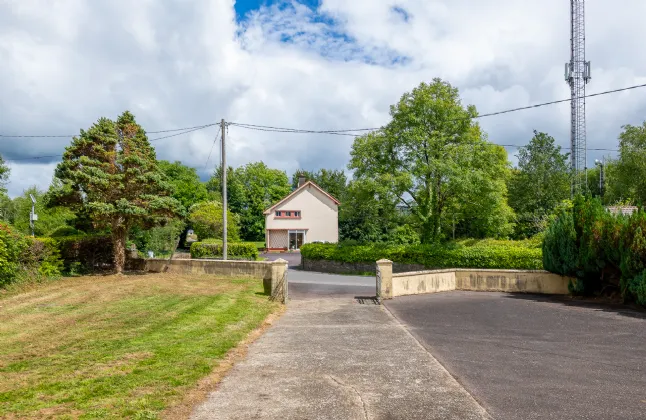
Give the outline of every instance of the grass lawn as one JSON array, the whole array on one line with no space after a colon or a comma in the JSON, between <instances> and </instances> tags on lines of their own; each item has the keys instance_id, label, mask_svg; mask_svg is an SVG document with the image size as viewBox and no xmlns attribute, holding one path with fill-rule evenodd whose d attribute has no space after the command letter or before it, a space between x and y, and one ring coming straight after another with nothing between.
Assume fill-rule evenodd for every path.
<instances>
[{"instance_id":1,"label":"grass lawn","mask_svg":"<svg viewBox=\"0 0 646 420\"><path fill-rule=\"evenodd\" d=\"M195 388L199 380L209 374L230 349L242 340L272 312L279 310L280 305L269 302L263 291L262 282L257 280L225 280L207 276L162 274L119 276L98 276L63 279L39 286L32 290L0 296L0 417L19 418L157 418L164 409L181 402L185 394Z\"/></svg>"}]
</instances>

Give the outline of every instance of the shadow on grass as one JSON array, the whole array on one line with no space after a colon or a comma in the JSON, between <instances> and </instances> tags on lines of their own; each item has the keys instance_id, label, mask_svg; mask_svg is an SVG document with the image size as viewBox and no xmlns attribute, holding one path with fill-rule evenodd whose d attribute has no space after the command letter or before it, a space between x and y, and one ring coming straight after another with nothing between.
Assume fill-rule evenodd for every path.
<instances>
[{"instance_id":1,"label":"shadow on grass","mask_svg":"<svg viewBox=\"0 0 646 420\"><path fill-rule=\"evenodd\" d=\"M537 302L559 303L565 306L572 307L583 308L602 311L628 317L642 319L646 319L646 309L635 305L621 303L602 298L576 297L564 295L545 295L514 293L507 293L506 298L532 301Z\"/></svg>"}]
</instances>

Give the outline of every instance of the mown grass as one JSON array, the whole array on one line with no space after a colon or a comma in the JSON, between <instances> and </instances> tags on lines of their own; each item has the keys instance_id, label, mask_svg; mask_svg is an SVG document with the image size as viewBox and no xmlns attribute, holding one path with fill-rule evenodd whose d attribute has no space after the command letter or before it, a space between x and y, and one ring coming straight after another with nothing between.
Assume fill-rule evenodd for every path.
<instances>
[{"instance_id":1,"label":"mown grass","mask_svg":"<svg viewBox=\"0 0 646 420\"><path fill-rule=\"evenodd\" d=\"M262 322L278 305L270 302L262 293L262 282L255 280L225 280L207 276L158 274L154 275L87 277L66 279L38 286L32 290L0 296L0 417L17 418L157 418L161 411L182 399L183 394L193 388L198 380L209 374L226 353Z\"/></svg>"}]
</instances>

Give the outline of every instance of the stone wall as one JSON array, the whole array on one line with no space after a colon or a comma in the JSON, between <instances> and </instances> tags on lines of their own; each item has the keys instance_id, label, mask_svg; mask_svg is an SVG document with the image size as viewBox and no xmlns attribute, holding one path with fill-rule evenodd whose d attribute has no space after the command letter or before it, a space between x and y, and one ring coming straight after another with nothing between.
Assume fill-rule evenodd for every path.
<instances>
[{"instance_id":1,"label":"stone wall","mask_svg":"<svg viewBox=\"0 0 646 420\"><path fill-rule=\"evenodd\" d=\"M288 296L287 265L287 261L280 259L273 261L256 261L193 259L181 259L168 261L164 259L147 259L145 263L145 271L152 272L163 272L183 274L207 274L226 277L259 279L263 281L265 291L274 300L286 303Z\"/></svg>"},{"instance_id":2,"label":"stone wall","mask_svg":"<svg viewBox=\"0 0 646 420\"><path fill-rule=\"evenodd\" d=\"M348 263L336 261L322 260L312 260L302 257L302 269L306 271L311 271L324 273L345 274L362 274L367 273L376 274L376 267L374 262L370 263ZM407 264L393 263L393 272L397 273L424 270L424 266L417 264Z\"/></svg>"}]
</instances>

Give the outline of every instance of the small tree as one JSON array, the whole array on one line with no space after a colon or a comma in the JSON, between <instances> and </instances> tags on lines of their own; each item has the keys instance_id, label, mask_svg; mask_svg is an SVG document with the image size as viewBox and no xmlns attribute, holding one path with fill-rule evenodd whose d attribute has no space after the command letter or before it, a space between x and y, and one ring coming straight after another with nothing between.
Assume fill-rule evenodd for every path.
<instances>
[{"instance_id":1,"label":"small tree","mask_svg":"<svg viewBox=\"0 0 646 420\"><path fill-rule=\"evenodd\" d=\"M79 136L74 138L71 145L66 148L62 161L56 168L55 175L61 182L61 186L54 194L58 202L87 211L96 227L110 229L114 248L114 261L116 273L122 273L125 263L125 247L128 233L131 227L138 226L150 227L164 223L181 212L181 205L177 200L169 196L171 188L165 177L158 168L155 151L148 141L145 131L137 124L133 115L126 110L115 122L103 117L87 131L82 130Z\"/></svg>"},{"instance_id":2,"label":"small tree","mask_svg":"<svg viewBox=\"0 0 646 420\"><path fill-rule=\"evenodd\" d=\"M197 203L190 209L189 224L197 235L199 240L210 238L216 238L221 239L223 236L223 214L222 203L214 201ZM228 209L227 214L227 239L233 241L239 240L239 229L238 216L232 213Z\"/></svg>"}]
</instances>

